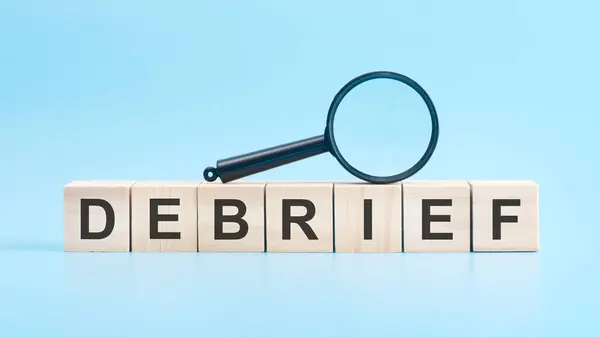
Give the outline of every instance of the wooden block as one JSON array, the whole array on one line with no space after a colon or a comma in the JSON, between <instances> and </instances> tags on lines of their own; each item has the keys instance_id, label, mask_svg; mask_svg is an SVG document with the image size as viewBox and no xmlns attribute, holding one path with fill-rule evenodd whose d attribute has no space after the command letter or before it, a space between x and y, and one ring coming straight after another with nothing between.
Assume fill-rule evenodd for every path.
<instances>
[{"instance_id":1,"label":"wooden block","mask_svg":"<svg viewBox=\"0 0 600 337\"><path fill-rule=\"evenodd\" d=\"M198 233L199 251L203 252L264 252L265 248L265 189L266 183L255 182L234 182L226 184L217 183L203 184L198 190Z\"/></svg>"},{"instance_id":2,"label":"wooden block","mask_svg":"<svg viewBox=\"0 0 600 337\"><path fill-rule=\"evenodd\" d=\"M408 181L402 183L403 187L404 214L403 218L404 232L404 252L470 252L470 185L465 181Z\"/></svg>"},{"instance_id":3,"label":"wooden block","mask_svg":"<svg viewBox=\"0 0 600 337\"><path fill-rule=\"evenodd\" d=\"M334 183L335 239L335 252L402 252L402 184L376 185L361 183Z\"/></svg>"},{"instance_id":4,"label":"wooden block","mask_svg":"<svg viewBox=\"0 0 600 337\"><path fill-rule=\"evenodd\" d=\"M75 181L64 186L64 251L95 251L128 252L130 248L130 189L135 181Z\"/></svg>"},{"instance_id":5,"label":"wooden block","mask_svg":"<svg viewBox=\"0 0 600 337\"><path fill-rule=\"evenodd\" d=\"M333 183L267 183L266 188L266 240L268 252L333 252Z\"/></svg>"},{"instance_id":6,"label":"wooden block","mask_svg":"<svg viewBox=\"0 0 600 337\"><path fill-rule=\"evenodd\" d=\"M539 251L539 196L538 185L531 181L471 181L473 220L473 251Z\"/></svg>"},{"instance_id":7,"label":"wooden block","mask_svg":"<svg viewBox=\"0 0 600 337\"><path fill-rule=\"evenodd\" d=\"M197 191L201 181L141 181L135 183L132 188L132 252L197 252L198 247L197 240Z\"/></svg>"}]
</instances>

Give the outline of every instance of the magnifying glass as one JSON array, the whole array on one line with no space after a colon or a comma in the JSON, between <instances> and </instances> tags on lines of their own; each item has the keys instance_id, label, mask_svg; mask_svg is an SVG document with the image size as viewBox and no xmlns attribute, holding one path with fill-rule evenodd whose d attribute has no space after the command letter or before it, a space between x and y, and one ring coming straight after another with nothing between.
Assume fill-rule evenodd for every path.
<instances>
[{"instance_id":1,"label":"magnifying glass","mask_svg":"<svg viewBox=\"0 0 600 337\"><path fill-rule=\"evenodd\" d=\"M407 179L423 168L431 157L436 147L439 134L439 123L436 110L429 96L421 86L411 79L403 75L387 71L377 71L360 75L349 82L337 93L332 102L328 112L324 134L309 138L217 161L216 167L207 167L203 174L206 181L213 182L218 178L224 183L229 182L300 160L328 152L335 157L342 167L354 176L364 181L374 184L388 184L398 182ZM365 173L352 166L342 155L337 146L334 131L334 121L336 113L341 102L352 89L367 81L381 78L394 80L404 83L417 92L426 104L431 120L432 130L428 146L420 159L411 167L405 171L394 175L384 176L376 176Z\"/></svg>"}]
</instances>

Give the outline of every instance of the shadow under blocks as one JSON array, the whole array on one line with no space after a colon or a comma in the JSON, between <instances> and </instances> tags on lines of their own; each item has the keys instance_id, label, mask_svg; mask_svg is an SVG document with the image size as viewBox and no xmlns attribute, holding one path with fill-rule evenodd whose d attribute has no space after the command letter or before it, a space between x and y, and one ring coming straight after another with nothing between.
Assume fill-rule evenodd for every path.
<instances>
[{"instance_id":1,"label":"shadow under blocks","mask_svg":"<svg viewBox=\"0 0 600 337\"><path fill-rule=\"evenodd\" d=\"M274 182L244 181L224 184L199 181L74 181L64 186L64 250L86 252L359 252L530 252L539 250L539 186L533 181L408 181L385 185L349 182Z\"/></svg>"}]
</instances>

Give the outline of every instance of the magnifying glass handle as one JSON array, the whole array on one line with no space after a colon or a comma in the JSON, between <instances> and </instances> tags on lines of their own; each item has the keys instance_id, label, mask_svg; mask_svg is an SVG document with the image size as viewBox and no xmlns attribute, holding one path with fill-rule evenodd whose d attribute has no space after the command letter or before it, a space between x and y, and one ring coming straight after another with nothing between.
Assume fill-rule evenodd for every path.
<instances>
[{"instance_id":1,"label":"magnifying glass handle","mask_svg":"<svg viewBox=\"0 0 600 337\"><path fill-rule=\"evenodd\" d=\"M235 180L303 159L327 152L329 150L324 135L320 135L302 140L273 147L217 161L217 167L207 167L204 171L204 178L208 181L215 181L218 177L224 183Z\"/></svg>"}]
</instances>

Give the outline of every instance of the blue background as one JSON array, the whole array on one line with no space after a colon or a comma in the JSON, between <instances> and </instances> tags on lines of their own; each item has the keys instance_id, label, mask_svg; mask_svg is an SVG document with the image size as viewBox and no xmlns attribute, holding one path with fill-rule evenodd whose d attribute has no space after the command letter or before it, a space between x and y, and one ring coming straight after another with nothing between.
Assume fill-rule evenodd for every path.
<instances>
[{"instance_id":1,"label":"blue background","mask_svg":"<svg viewBox=\"0 0 600 337\"><path fill-rule=\"evenodd\" d=\"M226 336L598 336L599 268L597 202L598 195L597 104L600 50L597 43L599 6L591 1L316 1L47 1L0 1L0 145L1 149L0 238L0 336L162 336L171 335ZM62 253L62 186L74 179L200 179L203 168L222 158L319 134L324 128L326 110L338 89L355 75L374 70L394 70L413 78L429 92L438 110L441 127L439 145L430 163L413 179L532 179L540 184L540 253L534 254L68 254ZM396 101L416 102L409 91L381 99L387 88L365 85L339 115L346 153L359 168L389 173L410 165L424 148L429 125L424 111L395 111ZM258 175L252 179L320 180L352 178L327 154Z\"/></svg>"}]
</instances>

